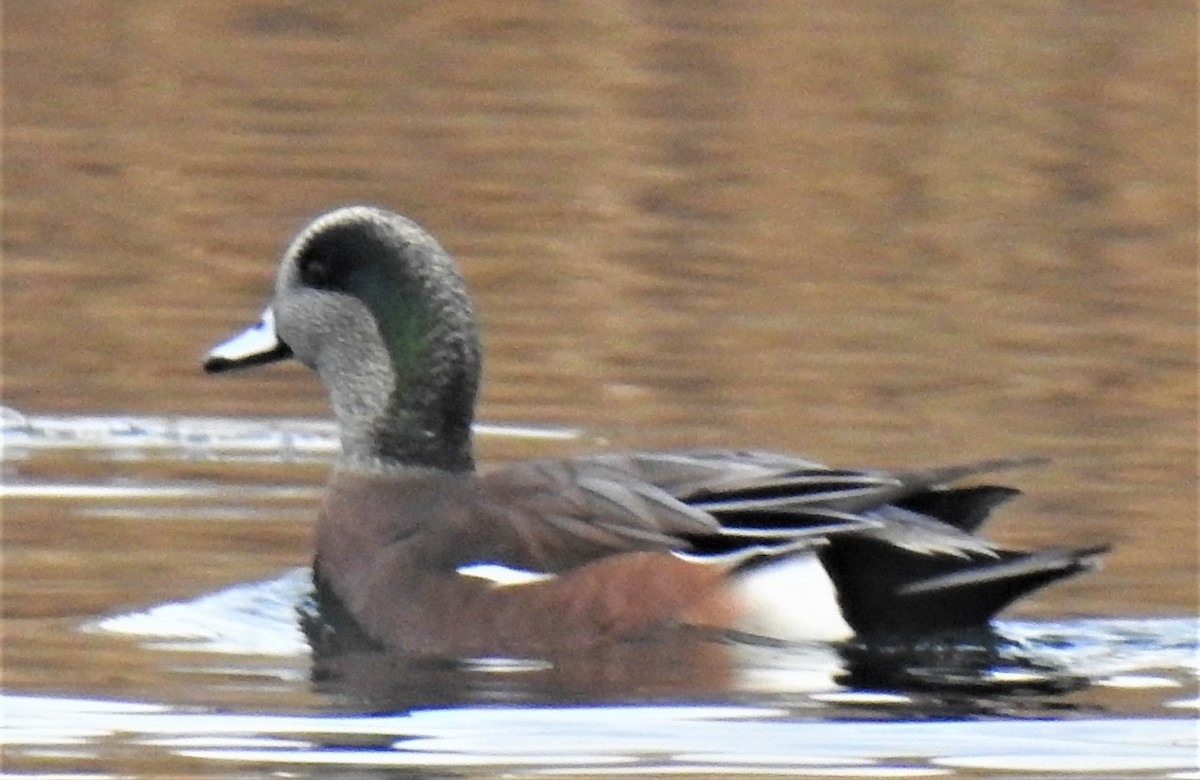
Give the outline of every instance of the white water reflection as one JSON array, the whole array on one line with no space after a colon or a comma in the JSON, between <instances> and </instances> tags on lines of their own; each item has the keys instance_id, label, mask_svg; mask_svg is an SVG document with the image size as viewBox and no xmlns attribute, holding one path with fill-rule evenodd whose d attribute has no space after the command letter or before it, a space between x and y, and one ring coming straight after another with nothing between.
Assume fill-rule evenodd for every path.
<instances>
[{"instance_id":1,"label":"white water reflection","mask_svg":"<svg viewBox=\"0 0 1200 780\"><path fill-rule=\"evenodd\" d=\"M258 766L352 766L520 769L579 777L657 774L840 775L866 777L947 775L958 769L985 769L1004 772L1042 772L1073 776L1091 772L1150 773L1196 768L1196 723L1186 719L1069 719L1060 721L936 720L925 722L825 722L805 717L804 710L747 706L471 707L420 710L385 716L275 716L180 712L139 703L10 696L3 698L6 745L27 755L39 753L39 746L115 742L172 755L180 759Z\"/></svg>"},{"instance_id":2,"label":"white water reflection","mask_svg":"<svg viewBox=\"0 0 1200 780\"><path fill-rule=\"evenodd\" d=\"M265 460L289 463L329 459L339 450L338 431L333 420L293 418L168 417L92 415L83 416L27 415L9 407L0 407L0 439L5 460L25 459L32 451L85 450L104 452L113 460L170 459L199 460ZM515 425L478 423L473 427L476 435L552 441L578 439L583 432L570 427Z\"/></svg>"},{"instance_id":3,"label":"white water reflection","mask_svg":"<svg viewBox=\"0 0 1200 780\"><path fill-rule=\"evenodd\" d=\"M309 648L296 617L297 605L302 603L311 587L311 577L308 568L298 568L277 579L235 586L185 602L162 604L143 611L105 617L85 624L81 627L83 631L119 634L137 638L154 649L212 652L218 654L291 657L306 655Z\"/></svg>"},{"instance_id":4,"label":"white water reflection","mask_svg":"<svg viewBox=\"0 0 1200 780\"><path fill-rule=\"evenodd\" d=\"M109 484L46 482L48 483L8 481L0 486L0 498L63 499L67 500L86 499L121 501L127 500L194 499L228 498L228 487L193 483L143 485L139 484L114 485ZM301 499L310 501L320 497L322 490L291 487L250 486L239 488L243 500Z\"/></svg>"}]
</instances>

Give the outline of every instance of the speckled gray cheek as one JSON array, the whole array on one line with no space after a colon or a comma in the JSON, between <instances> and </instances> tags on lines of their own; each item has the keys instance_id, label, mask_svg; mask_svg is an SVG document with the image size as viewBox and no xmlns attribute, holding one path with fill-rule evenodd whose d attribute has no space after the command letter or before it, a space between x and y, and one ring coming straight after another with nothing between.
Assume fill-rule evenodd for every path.
<instances>
[{"instance_id":1,"label":"speckled gray cheek","mask_svg":"<svg viewBox=\"0 0 1200 780\"><path fill-rule=\"evenodd\" d=\"M315 369L317 356L321 350L319 341L320 331L310 326L315 314L321 307L315 305L310 299L316 297L299 291L277 294L271 305L275 320L275 329L278 338L292 350L294 358L307 367Z\"/></svg>"},{"instance_id":2,"label":"speckled gray cheek","mask_svg":"<svg viewBox=\"0 0 1200 780\"><path fill-rule=\"evenodd\" d=\"M388 413L388 399L392 396L396 381L387 350L379 334L373 314L362 301L348 294L300 288L291 290L275 303L278 335L292 350L298 360L318 373L326 387L334 412L340 423L344 450L354 452L370 448L370 434Z\"/></svg>"}]
</instances>

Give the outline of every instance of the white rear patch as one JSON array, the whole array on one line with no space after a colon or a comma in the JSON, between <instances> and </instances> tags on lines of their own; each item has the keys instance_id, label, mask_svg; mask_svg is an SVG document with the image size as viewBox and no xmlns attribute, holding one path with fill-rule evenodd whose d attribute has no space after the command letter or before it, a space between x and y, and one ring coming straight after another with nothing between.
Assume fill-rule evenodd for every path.
<instances>
[{"instance_id":1,"label":"white rear patch","mask_svg":"<svg viewBox=\"0 0 1200 780\"><path fill-rule=\"evenodd\" d=\"M456 570L459 575L475 577L489 581L498 586L506 586L526 584L546 580L553 579L555 575L546 573L514 568L492 563L475 563L458 567Z\"/></svg>"},{"instance_id":2,"label":"white rear patch","mask_svg":"<svg viewBox=\"0 0 1200 780\"><path fill-rule=\"evenodd\" d=\"M752 567L733 576L730 582L733 596L743 617L738 626L738 630L755 635L790 641L839 641L853 637L853 631L844 618L837 602L834 585L814 552L804 552Z\"/></svg>"}]
</instances>

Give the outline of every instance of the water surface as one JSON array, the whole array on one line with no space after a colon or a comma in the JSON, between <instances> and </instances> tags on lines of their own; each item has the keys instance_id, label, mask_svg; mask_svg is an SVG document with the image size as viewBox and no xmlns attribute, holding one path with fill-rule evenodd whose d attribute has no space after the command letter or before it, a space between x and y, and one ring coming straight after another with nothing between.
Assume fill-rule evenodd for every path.
<instances>
[{"instance_id":1,"label":"water surface","mask_svg":"<svg viewBox=\"0 0 1200 780\"><path fill-rule=\"evenodd\" d=\"M1196 10L1192 2L948 4L916 0L709 2L446 2L227 0L202 4L45 1L4 6L3 349L3 581L5 772L113 777L428 774L535 776L715 775L1196 777ZM399 209L428 226L460 261L479 309L487 355L480 419L512 427L480 436L481 463L607 449L733 446L782 450L836 465L902 467L1017 455L1050 456L1050 466L1008 475L1025 493L989 525L990 538L1009 546L1115 544L1105 567L1018 604L997 624L997 638L894 659L904 685L867 681L835 647L684 646L554 668L493 658L430 668L363 656L329 669L313 658L301 632L314 511L334 445L320 386L296 366L212 379L198 373L199 355L261 311L280 248L314 214L353 201Z\"/></svg>"},{"instance_id":2,"label":"water surface","mask_svg":"<svg viewBox=\"0 0 1200 780\"><path fill-rule=\"evenodd\" d=\"M4 486L7 562L4 719L5 768L28 773L158 776L183 772L232 777L284 768L303 776L409 767L482 776L774 775L785 776L951 776L971 770L1073 777L1101 771L1148 777L1194 777L1200 660L1196 618L1001 620L993 637L968 636L932 647L892 649L703 640L642 646L559 661L489 658L421 662L366 651L332 656L312 650L301 621L312 609L310 569L284 562L306 556L318 490L311 481L336 444L327 422L281 419L30 417L6 409ZM479 435L553 449L582 434L571 429L492 426ZM216 588L213 580L254 566L265 575Z\"/></svg>"}]
</instances>

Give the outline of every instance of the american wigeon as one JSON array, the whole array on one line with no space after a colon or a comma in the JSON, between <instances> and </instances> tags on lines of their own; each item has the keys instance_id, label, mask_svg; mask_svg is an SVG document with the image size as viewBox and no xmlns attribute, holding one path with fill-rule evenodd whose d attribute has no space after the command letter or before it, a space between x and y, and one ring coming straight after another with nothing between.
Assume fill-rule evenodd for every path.
<instances>
[{"instance_id":1,"label":"american wigeon","mask_svg":"<svg viewBox=\"0 0 1200 780\"><path fill-rule=\"evenodd\" d=\"M204 368L216 372L294 357L317 372L327 390L341 431L343 451L332 475L316 531L315 581L375 641L399 653L539 655L594 647L687 625L784 639L839 640L855 635L916 634L984 626L997 611L1031 590L1092 567L1104 548L1011 551L994 547L974 534L992 509L1019 491L994 485L951 487L952 482L1022 461L1001 461L901 472L832 468L786 455L739 451L645 452L520 462L480 473L475 469L471 430L480 371L480 351L471 303L452 259L429 233L404 216L369 207L347 207L317 218L294 239L283 256L272 301L259 324L210 351Z\"/></svg>"}]
</instances>

